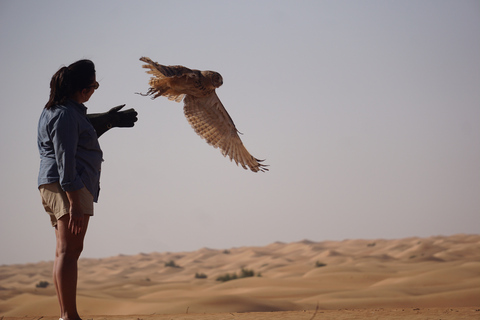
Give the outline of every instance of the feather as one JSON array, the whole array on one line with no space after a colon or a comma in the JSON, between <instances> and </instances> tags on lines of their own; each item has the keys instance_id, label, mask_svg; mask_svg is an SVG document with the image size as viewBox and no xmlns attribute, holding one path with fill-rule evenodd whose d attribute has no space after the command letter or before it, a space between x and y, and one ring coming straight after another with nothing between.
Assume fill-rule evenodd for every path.
<instances>
[{"instance_id":1,"label":"feather","mask_svg":"<svg viewBox=\"0 0 480 320\"><path fill-rule=\"evenodd\" d=\"M147 73L152 75L149 82L150 88L145 95L152 96L152 99L163 96L173 101L179 102L184 101L184 113L187 120L197 134L210 145L219 149L224 157L228 157L239 165L254 172L263 171L268 171L267 165L260 163L264 161L251 156L243 144L233 121L214 90L223 84L223 79L219 73L212 71L202 71L190 69L182 66L166 66L156 63L146 56L139 59L146 63L143 68L148 69Z\"/></svg>"}]
</instances>

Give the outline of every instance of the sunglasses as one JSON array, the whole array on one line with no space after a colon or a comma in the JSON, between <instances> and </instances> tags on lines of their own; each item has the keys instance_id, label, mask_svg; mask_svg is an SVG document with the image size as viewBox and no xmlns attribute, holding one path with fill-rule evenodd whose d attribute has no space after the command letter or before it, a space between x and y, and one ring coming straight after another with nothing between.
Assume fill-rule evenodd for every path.
<instances>
[{"instance_id":1,"label":"sunglasses","mask_svg":"<svg viewBox=\"0 0 480 320\"><path fill-rule=\"evenodd\" d=\"M99 88L99 84L96 80L95 83L92 85L88 86L88 88L94 88L94 90L97 90Z\"/></svg>"}]
</instances>

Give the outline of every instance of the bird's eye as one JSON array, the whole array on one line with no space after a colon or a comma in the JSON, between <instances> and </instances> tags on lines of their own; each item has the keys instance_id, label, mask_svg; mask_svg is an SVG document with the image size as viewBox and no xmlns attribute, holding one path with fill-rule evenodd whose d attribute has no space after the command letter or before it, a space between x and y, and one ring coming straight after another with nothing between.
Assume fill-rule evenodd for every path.
<instances>
[{"instance_id":1,"label":"bird's eye","mask_svg":"<svg viewBox=\"0 0 480 320\"><path fill-rule=\"evenodd\" d=\"M220 74L216 74L215 77L215 81L218 86L222 85L223 83L223 79Z\"/></svg>"}]
</instances>

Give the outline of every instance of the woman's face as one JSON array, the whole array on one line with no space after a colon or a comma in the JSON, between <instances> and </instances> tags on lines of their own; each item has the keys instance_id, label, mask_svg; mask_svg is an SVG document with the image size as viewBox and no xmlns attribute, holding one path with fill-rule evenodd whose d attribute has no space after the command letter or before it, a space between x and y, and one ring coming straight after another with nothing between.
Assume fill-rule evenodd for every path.
<instances>
[{"instance_id":1,"label":"woman's face","mask_svg":"<svg viewBox=\"0 0 480 320\"><path fill-rule=\"evenodd\" d=\"M82 90L81 95L82 100L84 100L81 103L87 102L99 86L99 84L96 80L96 78L94 78L94 80L92 84L86 88Z\"/></svg>"}]
</instances>

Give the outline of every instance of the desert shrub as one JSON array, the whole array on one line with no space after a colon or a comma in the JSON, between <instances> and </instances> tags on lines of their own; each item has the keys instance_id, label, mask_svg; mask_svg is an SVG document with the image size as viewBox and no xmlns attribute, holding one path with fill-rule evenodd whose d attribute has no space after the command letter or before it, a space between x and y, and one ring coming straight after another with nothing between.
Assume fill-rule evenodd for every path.
<instances>
[{"instance_id":1,"label":"desert shrub","mask_svg":"<svg viewBox=\"0 0 480 320\"><path fill-rule=\"evenodd\" d=\"M181 268L180 267L180 266L176 264L174 260L170 260L169 262L165 263L165 267Z\"/></svg>"},{"instance_id":2,"label":"desert shrub","mask_svg":"<svg viewBox=\"0 0 480 320\"><path fill-rule=\"evenodd\" d=\"M241 271L241 273L239 277L240 278L252 277L255 276L255 272L253 270L245 269L247 268L242 268Z\"/></svg>"},{"instance_id":3,"label":"desert shrub","mask_svg":"<svg viewBox=\"0 0 480 320\"><path fill-rule=\"evenodd\" d=\"M228 273L222 276L217 277L216 281L220 281L224 282L241 278L253 277L255 276L255 272L253 270L245 269L247 268L242 268L239 276L235 273L231 274ZM261 273L257 274L258 277L261 277Z\"/></svg>"},{"instance_id":4,"label":"desert shrub","mask_svg":"<svg viewBox=\"0 0 480 320\"><path fill-rule=\"evenodd\" d=\"M230 254L231 253L230 250L226 249L223 251L223 254Z\"/></svg>"},{"instance_id":5,"label":"desert shrub","mask_svg":"<svg viewBox=\"0 0 480 320\"><path fill-rule=\"evenodd\" d=\"M227 281L233 280L238 278L237 274L236 273L230 274L228 273L222 276L217 277L216 281L226 282Z\"/></svg>"},{"instance_id":6,"label":"desert shrub","mask_svg":"<svg viewBox=\"0 0 480 320\"><path fill-rule=\"evenodd\" d=\"M37 286L35 287L40 288L47 288L49 286L49 282L45 281L41 281L35 285Z\"/></svg>"},{"instance_id":7,"label":"desert shrub","mask_svg":"<svg viewBox=\"0 0 480 320\"><path fill-rule=\"evenodd\" d=\"M323 267L327 265L328 264L323 263L319 261L316 261L315 265L318 269L318 267Z\"/></svg>"},{"instance_id":8,"label":"desert shrub","mask_svg":"<svg viewBox=\"0 0 480 320\"><path fill-rule=\"evenodd\" d=\"M195 276L195 278L200 279L206 279L207 277L208 276L203 273L196 273Z\"/></svg>"}]
</instances>

